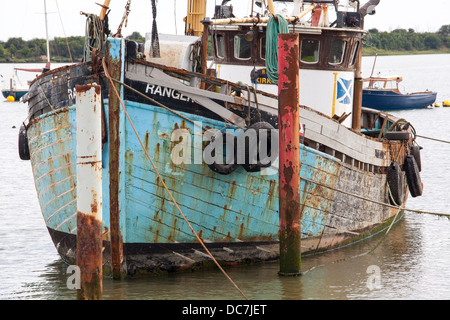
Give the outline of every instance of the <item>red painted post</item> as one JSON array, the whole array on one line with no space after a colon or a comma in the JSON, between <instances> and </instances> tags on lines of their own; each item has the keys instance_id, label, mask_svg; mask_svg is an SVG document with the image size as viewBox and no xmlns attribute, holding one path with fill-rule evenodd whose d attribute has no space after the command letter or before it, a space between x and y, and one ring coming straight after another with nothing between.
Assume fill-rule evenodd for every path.
<instances>
[{"instance_id":1,"label":"red painted post","mask_svg":"<svg viewBox=\"0 0 450 320\"><path fill-rule=\"evenodd\" d=\"M294 276L300 274L301 266L301 245L300 185L299 127L299 34L280 34L278 40L278 55L279 71L278 94L279 104L278 108L279 136L279 229L280 251L280 269L279 274L285 276Z\"/></svg>"}]
</instances>

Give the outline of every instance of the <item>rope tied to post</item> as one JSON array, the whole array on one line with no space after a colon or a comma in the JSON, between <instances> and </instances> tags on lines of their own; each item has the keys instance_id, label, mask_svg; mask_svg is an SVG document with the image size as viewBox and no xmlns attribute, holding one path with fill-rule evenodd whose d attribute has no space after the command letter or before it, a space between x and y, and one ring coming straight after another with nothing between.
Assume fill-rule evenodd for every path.
<instances>
[{"instance_id":1,"label":"rope tied to post","mask_svg":"<svg viewBox=\"0 0 450 320\"><path fill-rule=\"evenodd\" d=\"M283 33L289 33L289 25L286 19L278 14L275 16L271 16L267 24L266 39L266 64L267 74L271 82L278 85L278 34Z\"/></svg>"},{"instance_id":2,"label":"rope tied to post","mask_svg":"<svg viewBox=\"0 0 450 320\"><path fill-rule=\"evenodd\" d=\"M85 39L84 48L83 61L90 61L92 58L92 52L96 49L102 53L106 43L105 30L105 25L99 16L92 14L87 14L86 24L85 29Z\"/></svg>"}]
</instances>

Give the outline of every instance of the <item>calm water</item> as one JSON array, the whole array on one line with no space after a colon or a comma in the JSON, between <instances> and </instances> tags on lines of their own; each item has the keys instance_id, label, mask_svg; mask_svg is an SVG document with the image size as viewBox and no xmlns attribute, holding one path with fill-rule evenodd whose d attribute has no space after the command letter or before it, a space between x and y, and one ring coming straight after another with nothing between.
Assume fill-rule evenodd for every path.
<instances>
[{"instance_id":1,"label":"calm water","mask_svg":"<svg viewBox=\"0 0 450 320\"><path fill-rule=\"evenodd\" d=\"M302 277L282 278L277 275L278 262L228 269L228 273L248 298L269 300L302 299L450 299L450 220L433 216L409 213L386 236L382 234L363 242L335 251L312 257L303 257L302 271L310 270ZM0 219L0 299L76 299L76 292L67 288L67 267L59 258L46 229L40 212L29 162L21 161L18 156L17 141L19 127L26 117L26 105L19 103L6 103L2 96L0 104ZM243 299L239 293L218 270L210 270L186 274L164 276L143 280L129 280L120 282L104 279L103 299L213 299L228 300ZM438 101L450 100L450 89L448 78L450 71L450 55L378 57L376 71L386 75L403 75L406 92L433 89L438 92ZM423 146L422 154L424 191L423 197L409 200L406 207L450 214L448 183L450 179L450 145L418 138L419 143ZM437 108L395 113L400 117L410 120L420 135L450 140L450 108ZM363 58L364 77L371 74L373 58ZM12 65L0 65L0 73L7 79L12 73ZM358 256L374 248L382 240L381 244L370 254ZM31 76L20 74L22 81Z\"/></svg>"}]
</instances>

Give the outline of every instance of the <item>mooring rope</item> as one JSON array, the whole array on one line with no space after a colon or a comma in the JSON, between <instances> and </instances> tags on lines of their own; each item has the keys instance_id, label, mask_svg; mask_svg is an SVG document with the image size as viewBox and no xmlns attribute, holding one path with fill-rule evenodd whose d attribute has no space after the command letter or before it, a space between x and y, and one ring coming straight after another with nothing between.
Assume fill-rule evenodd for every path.
<instances>
[{"instance_id":1,"label":"mooring rope","mask_svg":"<svg viewBox=\"0 0 450 320\"><path fill-rule=\"evenodd\" d=\"M375 251L386 238L391 229L395 222L396 222L397 218L402 210L399 207L399 209L393 218L393 219L383 236L374 247L373 247L369 250L360 254L355 255L348 257L346 257L332 261L330 264L333 264L342 262L368 255ZM301 273L303 275L315 269L320 267L324 267L326 265L316 265Z\"/></svg>"},{"instance_id":2,"label":"mooring rope","mask_svg":"<svg viewBox=\"0 0 450 320\"><path fill-rule=\"evenodd\" d=\"M87 14L86 24L85 29L85 37L84 52L83 57L84 61L90 61L92 57L92 53L94 49L98 49L101 53L106 42L104 31L104 26L102 21L99 16L92 14Z\"/></svg>"},{"instance_id":3,"label":"mooring rope","mask_svg":"<svg viewBox=\"0 0 450 320\"><path fill-rule=\"evenodd\" d=\"M276 17L271 16L267 24L266 39L266 64L267 74L269 78L272 83L277 84L278 82L278 33L289 33L289 24L283 16L277 14Z\"/></svg>"},{"instance_id":4,"label":"mooring rope","mask_svg":"<svg viewBox=\"0 0 450 320\"><path fill-rule=\"evenodd\" d=\"M434 138L424 136L420 135L416 135L416 137L420 137L421 138L430 140L444 143L450 144L450 141L442 140Z\"/></svg>"},{"instance_id":5,"label":"mooring rope","mask_svg":"<svg viewBox=\"0 0 450 320\"><path fill-rule=\"evenodd\" d=\"M300 177L300 180L301 179L308 182L313 183L322 187L330 189L334 191L342 193L363 200L375 203L384 206L396 209L398 209L398 206L392 205L372 199L362 196L350 193L340 189L335 188L331 186L327 185L321 183L304 177ZM449 217L450 219L450 214L433 212L422 210L412 209L406 208L402 208L403 211L406 211L421 214L426 214L440 216L445 217Z\"/></svg>"},{"instance_id":6,"label":"mooring rope","mask_svg":"<svg viewBox=\"0 0 450 320\"><path fill-rule=\"evenodd\" d=\"M148 152L143 143L125 107L120 95L115 87L113 80L109 74L105 61L104 57L102 61L105 74L109 80L112 87L115 93L118 98L126 116L132 127L134 132L140 143L142 148L156 173L163 186L167 192L178 211L186 222L188 226L204 249L214 262L221 271L233 285L242 295L246 300L250 300L246 296L242 291L234 282L228 275L211 253L206 246L183 213L163 179L156 167Z\"/></svg>"},{"instance_id":7,"label":"mooring rope","mask_svg":"<svg viewBox=\"0 0 450 320\"><path fill-rule=\"evenodd\" d=\"M52 110L53 111L56 109L53 106L50 102L41 85L38 79L37 81L36 81L39 87L39 88L44 96L48 104Z\"/></svg>"},{"instance_id":8,"label":"mooring rope","mask_svg":"<svg viewBox=\"0 0 450 320\"><path fill-rule=\"evenodd\" d=\"M55 0L55 2L57 9L59 17L61 24L62 29L65 39L66 44L70 58L70 59L73 64L73 59L70 48L68 41L67 35L66 35L63 21L61 17L61 16L59 8L58 2L59 1Z\"/></svg>"},{"instance_id":9,"label":"mooring rope","mask_svg":"<svg viewBox=\"0 0 450 320\"><path fill-rule=\"evenodd\" d=\"M392 227L397 220L397 218L402 211L403 211L401 206L397 204L393 198L391 191L388 184L388 188L389 194L392 200L396 206L392 206L397 208L398 209L396 213L393 217L393 219L383 236L374 247L367 251L350 257L345 257L334 261L330 263L333 264L341 262L360 257L367 255L375 251L386 238ZM316 265L301 273L303 275L319 267L323 267L326 265Z\"/></svg>"}]
</instances>

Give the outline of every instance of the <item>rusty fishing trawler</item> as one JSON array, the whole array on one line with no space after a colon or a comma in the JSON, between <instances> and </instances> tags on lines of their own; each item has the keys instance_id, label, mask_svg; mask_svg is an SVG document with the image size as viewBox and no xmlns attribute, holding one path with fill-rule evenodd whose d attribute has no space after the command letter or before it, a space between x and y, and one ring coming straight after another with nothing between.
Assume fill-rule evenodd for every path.
<instances>
[{"instance_id":1,"label":"rusty fishing trawler","mask_svg":"<svg viewBox=\"0 0 450 320\"><path fill-rule=\"evenodd\" d=\"M152 0L153 26L145 44L123 39L120 30L114 35L108 30L107 1L100 15L88 14L84 62L43 73L34 80L25 98L30 112L19 133L19 150L21 159L30 160L43 217L57 251L66 262L74 264L77 246L76 86L96 83L101 86L102 108L102 232L104 269L130 276L153 273L189 270L212 265L211 258L205 251L202 242L222 266L276 259L279 255L279 190L277 149L269 147L270 161L262 161L263 141L275 142L278 125L277 67L274 52L278 33L299 33L300 120L302 136L300 147L300 180L301 244L303 253L315 253L340 247L365 238L386 228L398 217L410 193L414 198L423 192L420 177L420 147L416 144L414 127L406 121L378 111L362 108L361 50L365 33L363 26L366 15L372 13L379 1L351 1L343 7L336 1L253 1L249 17L236 18L228 1L216 6L213 18L206 18L206 0L189 0L186 21L186 34L182 36L157 34L156 28L156 3ZM240 141L245 154L239 162L233 148ZM207 51L208 39L213 44L213 58L208 60ZM256 134L257 140L239 138L248 132ZM125 21L131 8L128 0L124 16Z\"/></svg>"}]
</instances>

